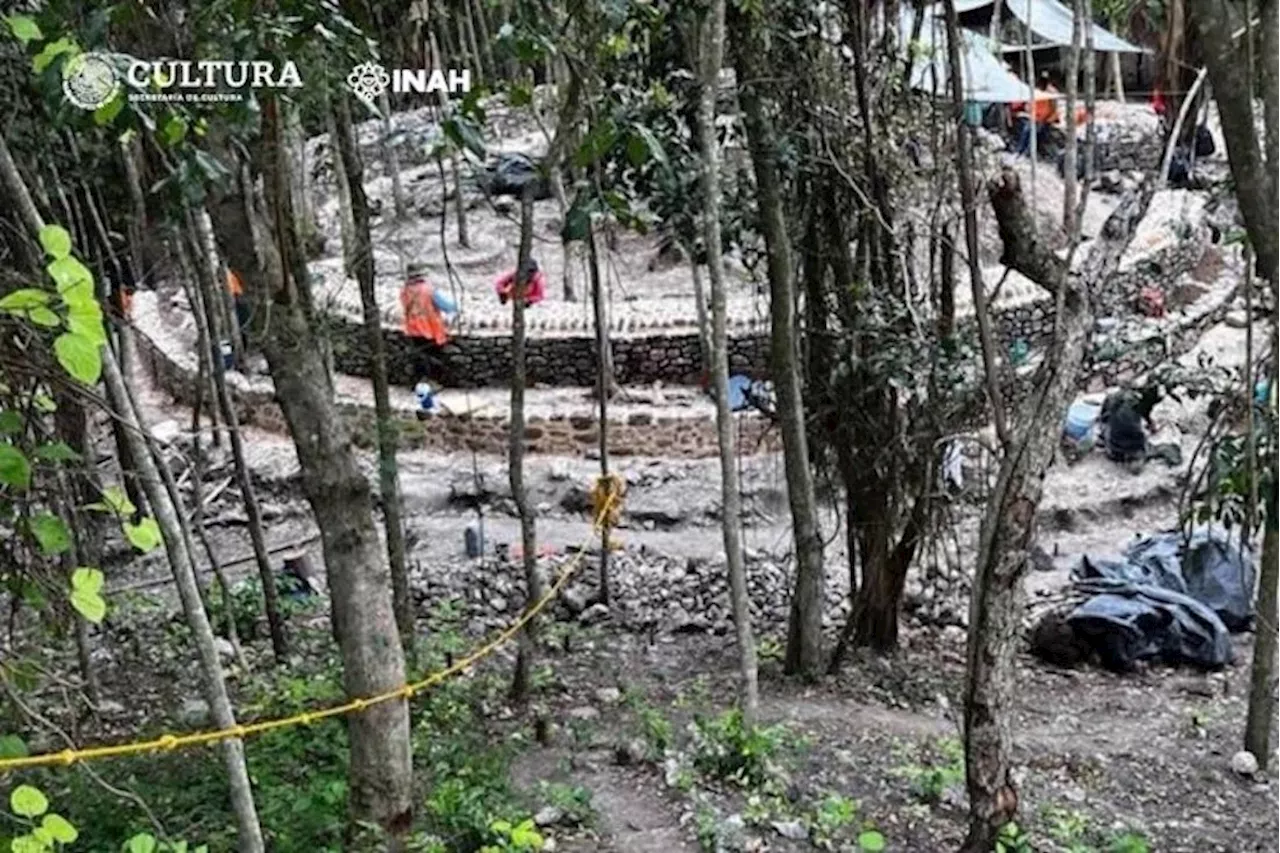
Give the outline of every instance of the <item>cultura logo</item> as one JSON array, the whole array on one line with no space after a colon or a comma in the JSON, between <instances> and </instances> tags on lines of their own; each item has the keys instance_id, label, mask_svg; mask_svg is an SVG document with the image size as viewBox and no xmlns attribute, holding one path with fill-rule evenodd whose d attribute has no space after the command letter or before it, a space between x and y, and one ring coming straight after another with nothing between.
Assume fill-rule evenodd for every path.
<instances>
[{"instance_id":1,"label":"cultura logo","mask_svg":"<svg viewBox=\"0 0 1280 853\"><path fill-rule=\"evenodd\" d=\"M116 97L121 87L119 77L109 55L95 52L78 54L64 65L62 86L65 95L72 104L87 110L96 110L110 102Z\"/></svg>"},{"instance_id":2,"label":"cultura logo","mask_svg":"<svg viewBox=\"0 0 1280 853\"><path fill-rule=\"evenodd\" d=\"M366 100L372 100L382 93L390 83L390 76L382 65L372 62L367 62L356 66L347 77L347 83L356 95Z\"/></svg>"},{"instance_id":3,"label":"cultura logo","mask_svg":"<svg viewBox=\"0 0 1280 853\"><path fill-rule=\"evenodd\" d=\"M85 52L70 58L63 67L63 91L69 101L82 109L96 110L113 101L125 87L129 99L137 101L238 101L243 99L242 88L298 88L303 85L296 64L287 60L279 70L271 61L175 60L148 61L111 53Z\"/></svg>"}]
</instances>

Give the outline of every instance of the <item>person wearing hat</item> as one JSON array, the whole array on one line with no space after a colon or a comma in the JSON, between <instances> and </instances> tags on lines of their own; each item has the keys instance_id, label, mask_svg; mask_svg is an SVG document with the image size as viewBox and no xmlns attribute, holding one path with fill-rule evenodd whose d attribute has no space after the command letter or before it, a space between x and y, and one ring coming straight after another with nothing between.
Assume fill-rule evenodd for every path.
<instances>
[{"instance_id":1,"label":"person wearing hat","mask_svg":"<svg viewBox=\"0 0 1280 853\"><path fill-rule=\"evenodd\" d=\"M525 303L526 307L539 303L545 298L545 290L546 286L545 277L535 260L531 256L527 262L525 292ZM495 282L495 290L501 303L505 305L512 295L516 284L517 270L513 269L498 278Z\"/></svg>"},{"instance_id":2,"label":"person wearing hat","mask_svg":"<svg viewBox=\"0 0 1280 853\"><path fill-rule=\"evenodd\" d=\"M403 331L406 336L417 341L413 345L414 386L428 378L436 361L436 353L450 340L447 325L447 315L456 315L457 307L448 296L437 291L427 279L425 264L414 262L408 265L407 279L401 290L400 298L403 314Z\"/></svg>"}]
</instances>

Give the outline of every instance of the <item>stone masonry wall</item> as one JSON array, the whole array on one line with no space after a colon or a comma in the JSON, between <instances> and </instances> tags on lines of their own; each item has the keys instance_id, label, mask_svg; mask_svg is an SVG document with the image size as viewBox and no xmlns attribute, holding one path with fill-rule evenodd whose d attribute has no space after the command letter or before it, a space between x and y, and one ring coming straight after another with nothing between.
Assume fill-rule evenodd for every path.
<instances>
[{"instance_id":1,"label":"stone masonry wall","mask_svg":"<svg viewBox=\"0 0 1280 853\"><path fill-rule=\"evenodd\" d=\"M657 381L672 385L697 385L700 380L700 351L697 333L637 337L619 336L611 340L615 381L623 385L650 385ZM472 335L455 337L438 354L439 375L432 378L451 388L505 387L509 382L512 370L510 335ZM528 381L533 385L564 387L593 387L596 381L596 344L593 336L544 336L527 338ZM328 321L337 372L351 375L370 376L370 363L363 327L343 317L330 315ZM766 376L769 341L767 332L738 336L730 340L730 370L757 378ZM406 337L399 328L383 327L389 380L394 384L410 386L418 379L413 374L413 351L422 343Z\"/></svg>"},{"instance_id":2,"label":"stone masonry wall","mask_svg":"<svg viewBox=\"0 0 1280 853\"><path fill-rule=\"evenodd\" d=\"M719 453L714 419L699 417L658 417L636 412L623 421L609 422L609 451L616 456L659 456L671 458L708 458ZM509 421L504 417L441 415L422 422L410 414L400 413L396 417L401 449L428 449L443 452L474 450L487 455L505 455L508 451ZM598 451L599 431L594 417L564 415L547 417L531 416L526 423L527 451L538 454L588 456ZM286 420L267 383L245 381L237 375L229 376L229 389L239 422L279 433L287 432ZM160 389L185 406L195 403L195 372L170 357L143 333L135 336L138 355ZM756 414L741 415L741 452L748 455L773 452L779 448L779 436L766 419ZM339 402L340 413L358 448L376 448L376 422L373 408Z\"/></svg>"}]
</instances>

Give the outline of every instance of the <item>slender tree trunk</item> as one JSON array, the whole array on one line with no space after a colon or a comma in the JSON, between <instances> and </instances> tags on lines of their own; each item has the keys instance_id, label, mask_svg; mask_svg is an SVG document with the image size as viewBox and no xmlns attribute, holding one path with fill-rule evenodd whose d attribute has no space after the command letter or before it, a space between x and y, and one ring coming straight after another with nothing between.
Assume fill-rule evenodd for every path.
<instances>
[{"instance_id":1,"label":"slender tree trunk","mask_svg":"<svg viewBox=\"0 0 1280 853\"><path fill-rule=\"evenodd\" d=\"M526 608L533 607L543 596L543 586L537 563L536 515L527 495L524 482L525 433L524 398L527 379L526 347L525 302L528 284L527 265L532 250L533 207L532 188L526 187L521 199L521 232L516 282L512 296L513 328L512 347L513 369L511 384L509 455L508 461L510 486L521 524L522 559L526 584ZM511 690L512 701L523 702L527 696L537 642L537 618L529 620L520 634L516 665Z\"/></svg>"},{"instance_id":2,"label":"slender tree trunk","mask_svg":"<svg viewBox=\"0 0 1280 853\"><path fill-rule=\"evenodd\" d=\"M1277 658L1277 578L1280 556L1277 552L1278 509L1276 491L1272 488L1266 498L1263 540L1250 690L1244 740L1245 748L1257 758L1259 766L1266 772L1271 760L1276 710ZM1271 378L1274 389L1276 376L1273 370Z\"/></svg>"},{"instance_id":3,"label":"slender tree trunk","mask_svg":"<svg viewBox=\"0 0 1280 853\"><path fill-rule=\"evenodd\" d=\"M309 247L314 243L317 230L314 209L311 199L310 179L308 165L306 159L306 139L298 105L290 105L287 110L285 135L287 142L293 199L294 227L299 237L300 243Z\"/></svg>"},{"instance_id":4,"label":"slender tree trunk","mask_svg":"<svg viewBox=\"0 0 1280 853\"><path fill-rule=\"evenodd\" d=\"M713 0L705 22L707 28L702 63L699 122L702 150L702 182L705 237L710 285L712 368L721 474L723 536L740 667L739 701L744 718L750 726L754 724L758 707L758 680L757 663L742 547L740 487L735 452L734 416L729 404L726 299L720 223L721 198L718 143L715 128L716 98L719 88L719 72L723 63L725 24L725 0Z\"/></svg>"},{"instance_id":5,"label":"slender tree trunk","mask_svg":"<svg viewBox=\"0 0 1280 853\"><path fill-rule=\"evenodd\" d=\"M162 534L166 551L188 624L198 651L202 677L214 724L222 730L236 725L212 631L201 597L194 568L182 532L181 509L174 504L162 483L161 476L142 436L144 428L131 405L128 391L115 359L108 348L103 349L103 372L111 395L122 407L119 412L141 473L141 479ZM237 738L223 741L221 747L229 777L230 795L237 825L239 851L266 851L255 807L242 744Z\"/></svg>"},{"instance_id":6,"label":"slender tree trunk","mask_svg":"<svg viewBox=\"0 0 1280 853\"><path fill-rule=\"evenodd\" d=\"M455 148L451 144L449 152L456 215L458 244L464 248L470 248L471 244L469 236L465 198L461 178L460 158ZM450 108L447 96L443 91L438 93L439 120L442 121L448 117ZM430 51L434 59L435 67L440 67L441 52L433 32L430 37ZM443 196L444 189L442 184L442 205L448 202Z\"/></svg>"},{"instance_id":7,"label":"slender tree trunk","mask_svg":"<svg viewBox=\"0 0 1280 853\"><path fill-rule=\"evenodd\" d=\"M490 78L497 80L499 72L492 49L493 40L486 12L484 0L472 0L474 7L473 25L482 48L485 68Z\"/></svg>"},{"instance_id":8,"label":"slender tree trunk","mask_svg":"<svg viewBox=\"0 0 1280 853\"><path fill-rule=\"evenodd\" d=\"M1045 474L1058 445L1055 424L1076 391L1076 381L1093 323L1092 292L1103 286L1115 270L1153 196L1155 181L1148 181L1137 196L1127 196L1106 223L1097 242L1075 273L1040 240L1014 171L1007 169L989 190L1004 247L1004 262L1055 295L1060 310L1055 335L1037 374L1034 389L1017 418L1017 428L1003 454L999 476L983 516L971 603L965 692L963 705L967 784L970 804L969 830L961 853L990 853L1000 828L1018 813L1018 794L1010 772L1010 702L1014 686L1014 653L1022 615L1025 576Z\"/></svg>"},{"instance_id":9,"label":"slender tree trunk","mask_svg":"<svg viewBox=\"0 0 1280 853\"><path fill-rule=\"evenodd\" d=\"M247 526L263 595L264 607L276 665L284 664L289 650L285 621L280 606L278 590L266 542L260 506L253 486L251 473L247 462L237 416L226 382L225 368L221 358L209 346L209 353L216 407L221 410L231 447L234 471L246 513ZM196 320L198 331L208 339L215 311L211 303L220 298L221 289L215 276L216 263L206 256L195 263L197 275L192 288L192 313ZM192 233L191 245L201 256L199 234ZM189 221L189 229L200 221L198 216Z\"/></svg>"},{"instance_id":10,"label":"slender tree trunk","mask_svg":"<svg viewBox=\"0 0 1280 853\"><path fill-rule=\"evenodd\" d=\"M147 273L143 243L143 236L147 221L146 206L136 156L137 142L120 141L120 156L125 169L133 214L129 221L128 236L131 263L134 271L133 278L135 284L141 285Z\"/></svg>"},{"instance_id":11,"label":"slender tree trunk","mask_svg":"<svg viewBox=\"0 0 1280 853\"><path fill-rule=\"evenodd\" d=\"M1084 16L1081 0L1073 0L1072 8L1073 14L1072 44L1068 56L1066 85L1065 118L1066 143L1064 159L1063 229L1070 235L1074 235L1077 223L1075 214L1078 183L1077 168L1078 145L1076 135L1077 126L1075 112L1078 99L1079 78L1083 35L1087 25Z\"/></svg>"},{"instance_id":12,"label":"slender tree trunk","mask_svg":"<svg viewBox=\"0 0 1280 853\"><path fill-rule=\"evenodd\" d=\"M336 106L337 147L350 189L354 226L355 273L359 283L374 395L379 459L379 485L382 502L395 613L403 647L410 656L415 645L415 626L408 576L396 453L398 441L397 429L391 409L381 314L377 299L375 269L367 203L363 185L363 168L355 142L348 104L344 96L338 96Z\"/></svg>"},{"instance_id":13,"label":"slender tree trunk","mask_svg":"<svg viewBox=\"0 0 1280 853\"><path fill-rule=\"evenodd\" d=\"M702 281L701 272L692 245L687 250L690 260L690 266L691 278L694 290L696 320L698 325L701 376L709 381L711 369L710 321L708 315L706 291Z\"/></svg>"},{"instance_id":14,"label":"slender tree trunk","mask_svg":"<svg viewBox=\"0 0 1280 853\"><path fill-rule=\"evenodd\" d=\"M394 132L394 119L390 99L385 88L378 96L379 109L382 113L383 140L381 145L384 168L391 181L395 217L398 221L409 215L401 178L399 161L393 136ZM348 176L349 187L352 179ZM353 216L358 216L353 209ZM357 244L360 237L357 233ZM356 226L358 231L359 225L357 221Z\"/></svg>"},{"instance_id":15,"label":"slender tree trunk","mask_svg":"<svg viewBox=\"0 0 1280 853\"><path fill-rule=\"evenodd\" d=\"M1116 100L1123 103L1125 99L1123 76L1121 61L1121 55L1117 52L1110 52L1110 67L1113 84L1113 93Z\"/></svg>"},{"instance_id":16,"label":"slender tree trunk","mask_svg":"<svg viewBox=\"0 0 1280 853\"><path fill-rule=\"evenodd\" d=\"M466 38L470 46L472 54L476 62L475 71L481 79L487 79L486 73L490 66L485 62L484 53L480 48L477 30L475 26L472 6L469 0L462 0L462 13L459 18L460 29L465 30Z\"/></svg>"},{"instance_id":17,"label":"slender tree trunk","mask_svg":"<svg viewBox=\"0 0 1280 853\"><path fill-rule=\"evenodd\" d=\"M338 152L338 132L334 117L334 108L331 95L326 94L326 109L325 120L330 146L330 155L339 201L340 232L344 262L344 271L347 276L352 276L356 257L355 239L350 186Z\"/></svg>"},{"instance_id":18,"label":"slender tree trunk","mask_svg":"<svg viewBox=\"0 0 1280 853\"><path fill-rule=\"evenodd\" d=\"M608 402L612 381L611 361L609 349L609 332L598 261L594 225L588 225L587 241L589 253L597 358L597 390L599 410L599 431L600 475L603 482L609 477L608 432ZM609 604L609 583L610 527L607 521L601 525L601 552L599 568L599 584L598 601L605 604Z\"/></svg>"},{"instance_id":19,"label":"slender tree trunk","mask_svg":"<svg viewBox=\"0 0 1280 853\"><path fill-rule=\"evenodd\" d=\"M758 89L767 62L766 47L760 33L762 22L754 11L736 11L732 16L735 61L749 147L756 178L760 222L766 246L770 297L771 339L771 371L775 387L795 545L796 577L792 598L784 669L787 673L817 679L823 668L822 625L825 580L822 540L818 529L815 491L810 464L796 338L796 302L795 271L785 215L774 130L765 113L762 94Z\"/></svg>"},{"instance_id":20,"label":"slender tree trunk","mask_svg":"<svg viewBox=\"0 0 1280 853\"><path fill-rule=\"evenodd\" d=\"M368 697L396 689L405 683L405 663L394 617L389 574L373 518L371 486L357 464L348 431L338 415L322 346L316 335L308 283L282 255L281 246L290 243L289 235L274 234L274 227L291 227L290 217L279 215L287 200L287 182L270 141L278 135L277 101L269 96L263 100L264 144L257 148L268 202L259 199L247 180L223 189L212 209L220 243L228 260L243 271L246 294L257 311L271 310L271 334L260 339L275 385L275 391L297 448L303 487L320 529L330 599L333 631L341 653L345 691L352 698ZM405 700L383 702L349 718L350 760L349 804L353 820L376 823L396 838L407 832L412 821L413 795L408 706ZM223 139L214 138L215 152L227 162L233 162ZM265 238L255 246L255 233Z\"/></svg>"}]
</instances>

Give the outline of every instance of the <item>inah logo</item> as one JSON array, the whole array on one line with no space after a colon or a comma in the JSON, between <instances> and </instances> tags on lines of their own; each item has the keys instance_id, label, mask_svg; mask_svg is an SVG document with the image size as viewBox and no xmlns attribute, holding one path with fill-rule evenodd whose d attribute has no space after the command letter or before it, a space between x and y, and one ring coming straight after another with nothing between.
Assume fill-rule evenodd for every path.
<instances>
[{"instance_id":1,"label":"inah logo","mask_svg":"<svg viewBox=\"0 0 1280 853\"><path fill-rule=\"evenodd\" d=\"M365 62L354 67L347 78L347 84L357 96L370 102L389 88L396 93L469 92L471 88L470 70L450 70L446 73L439 69L394 69L389 74L386 68L376 62Z\"/></svg>"},{"instance_id":2,"label":"inah logo","mask_svg":"<svg viewBox=\"0 0 1280 853\"><path fill-rule=\"evenodd\" d=\"M368 62L355 66L347 77L347 83L357 96L371 101L385 90L390 82L390 78L385 68L378 63Z\"/></svg>"},{"instance_id":3,"label":"inah logo","mask_svg":"<svg viewBox=\"0 0 1280 853\"><path fill-rule=\"evenodd\" d=\"M89 52L76 55L63 66L63 91L69 101L82 109L95 110L112 101L120 90L119 77L109 55L95 52Z\"/></svg>"}]
</instances>

